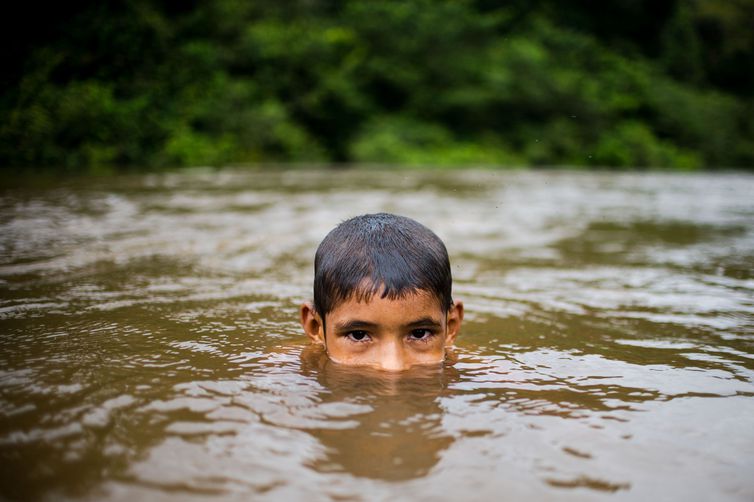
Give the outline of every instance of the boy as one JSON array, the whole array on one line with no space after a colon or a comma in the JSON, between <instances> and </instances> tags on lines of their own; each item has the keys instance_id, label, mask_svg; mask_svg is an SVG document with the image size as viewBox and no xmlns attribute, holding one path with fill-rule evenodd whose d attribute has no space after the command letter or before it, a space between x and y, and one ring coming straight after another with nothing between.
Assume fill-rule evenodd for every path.
<instances>
[{"instance_id":1,"label":"boy","mask_svg":"<svg viewBox=\"0 0 754 502\"><path fill-rule=\"evenodd\" d=\"M431 230L409 218L385 213L358 216L343 222L330 232L320 244L315 255L314 302L302 304L300 312L303 329L312 342L323 345L330 360L347 365L371 366L378 369L397 371L416 365L436 364L444 361L447 347L452 346L460 328L463 317L463 303L451 299L452 278L447 250L442 242Z\"/></svg>"}]
</instances>

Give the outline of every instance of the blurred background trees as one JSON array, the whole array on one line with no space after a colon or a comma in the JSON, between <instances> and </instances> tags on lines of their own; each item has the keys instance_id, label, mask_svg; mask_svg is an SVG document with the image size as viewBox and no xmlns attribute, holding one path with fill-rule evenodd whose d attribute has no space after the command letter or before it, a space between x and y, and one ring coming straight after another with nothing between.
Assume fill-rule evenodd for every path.
<instances>
[{"instance_id":1,"label":"blurred background trees","mask_svg":"<svg viewBox=\"0 0 754 502\"><path fill-rule=\"evenodd\" d=\"M263 0L72 2L50 7L17 4L4 19L5 68L0 81L0 164L4 167L49 167L67 170L275 162L349 162L418 165L565 165L622 168L667 167L680 169L754 167L754 0L618 0L610 2L537 0L415 0L387 1Z\"/></svg>"}]
</instances>

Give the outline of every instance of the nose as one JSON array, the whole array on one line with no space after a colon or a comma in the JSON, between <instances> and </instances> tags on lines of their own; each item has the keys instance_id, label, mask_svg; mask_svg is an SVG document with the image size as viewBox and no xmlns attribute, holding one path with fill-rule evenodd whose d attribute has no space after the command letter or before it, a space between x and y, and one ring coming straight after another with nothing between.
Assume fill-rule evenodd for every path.
<instances>
[{"instance_id":1,"label":"nose","mask_svg":"<svg viewBox=\"0 0 754 502\"><path fill-rule=\"evenodd\" d=\"M383 344L380 351L380 358L377 365L379 369L390 371L399 371L407 369L410 365L402 343L398 340L390 340Z\"/></svg>"}]
</instances>

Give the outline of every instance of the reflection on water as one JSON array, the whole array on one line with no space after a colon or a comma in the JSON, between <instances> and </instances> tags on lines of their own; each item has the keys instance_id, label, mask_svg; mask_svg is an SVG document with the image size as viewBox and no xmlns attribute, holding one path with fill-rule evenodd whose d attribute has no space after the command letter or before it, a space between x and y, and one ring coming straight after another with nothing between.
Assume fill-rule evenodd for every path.
<instances>
[{"instance_id":1,"label":"reflection on water","mask_svg":"<svg viewBox=\"0 0 754 502\"><path fill-rule=\"evenodd\" d=\"M442 410L440 398L447 388L448 382L458 378L458 373L452 365L432 367L417 367L404 373L393 374L361 368L348 367L332 363L318 346L312 346L304 352L302 369L305 374L314 376L326 391L322 393L320 406L330 406L342 408L344 403L354 404L361 413L351 409L352 426L340 429L326 428L311 430L312 434L327 448L327 455L312 466L319 472L346 472L355 476L391 480L405 480L425 475L439 460L440 453L452 443L454 438L442 429Z\"/></svg>"},{"instance_id":2,"label":"reflection on water","mask_svg":"<svg viewBox=\"0 0 754 502\"><path fill-rule=\"evenodd\" d=\"M456 172L263 172L221 171L73 180L54 186L19 186L0 195L0 498L116 500L255 499L316 499L461 498L474 500L521 499L754 499L754 287L754 176L708 175ZM456 279L455 296L465 301L468 315L452 362L393 375L335 365L305 343L296 320L296 305L310 296L312 255L320 239L338 222L356 214L378 211L404 213L434 228L448 245Z\"/></svg>"}]
</instances>

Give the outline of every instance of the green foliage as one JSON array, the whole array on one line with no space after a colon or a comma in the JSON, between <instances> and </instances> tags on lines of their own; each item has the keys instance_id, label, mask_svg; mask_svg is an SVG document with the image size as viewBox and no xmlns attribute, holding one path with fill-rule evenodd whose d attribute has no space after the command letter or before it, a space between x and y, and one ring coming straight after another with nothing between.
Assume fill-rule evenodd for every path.
<instances>
[{"instance_id":1,"label":"green foliage","mask_svg":"<svg viewBox=\"0 0 754 502\"><path fill-rule=\"evenodd\" d=\"M634 168L638 166L659 167L671 167L688 170L700 167L701 163L697 155L693 152L683 150L670 143L658 139L651 130L644 123L633 121L626 121L607 131L603 134L595 148L594 154L589 157L589 164L599 166L607 166L627 168Z\"/></svg>"},{"instance_id":2,"label":"green foliage","mask_svg":"<svg viewBox=\"0 0 754 502\"><path fill-rule=\"evenodd\" d=\"M701 50L699 38L690 19L690 9L688 3L680 2L673 17L669 20L668 24L662 35L662 53L661 62L670 75L679 80L698 84L702 79Z\"/></svg>"},{"instance_id":3,"label":"green foliage","mask_svg":"<svg viewBox=\"0 0 754 502\"><path fill-rule=\"evenodd\" d=\"M350 156L355 162L400 164L416 166L497 165L516 165L520 160L499 146L477 142L465 142L454 139L449 131L436 124L421 122L398 116L377 118L365 125L360 133L354 140Z\"/></svg>"},{"instance_id":4,"label":"green foliage","mask_svg":"<svg viewBox=\"0 0 754 502\"><path fill-rule=\"evenodd\" d=\"M0 163L6 167L45 166L75 170L96 170L104 167L210 165L275 161L336 161L422 165L567 165L624 168L660 167L682 169L723 166L754 167L754 73L750 64L754 43L750 28L752 0L679 2L605 3L594 9L576 0L567 9L553 0L537 2L513 1L501 5L469 0L346 1L336 4L321 1L257 2L218 0L185 4L135 2L95 4L64 15L16 60L17 74L4 80L0 103L4 119L0 126Z\"/></svg>"}]
</instances>

